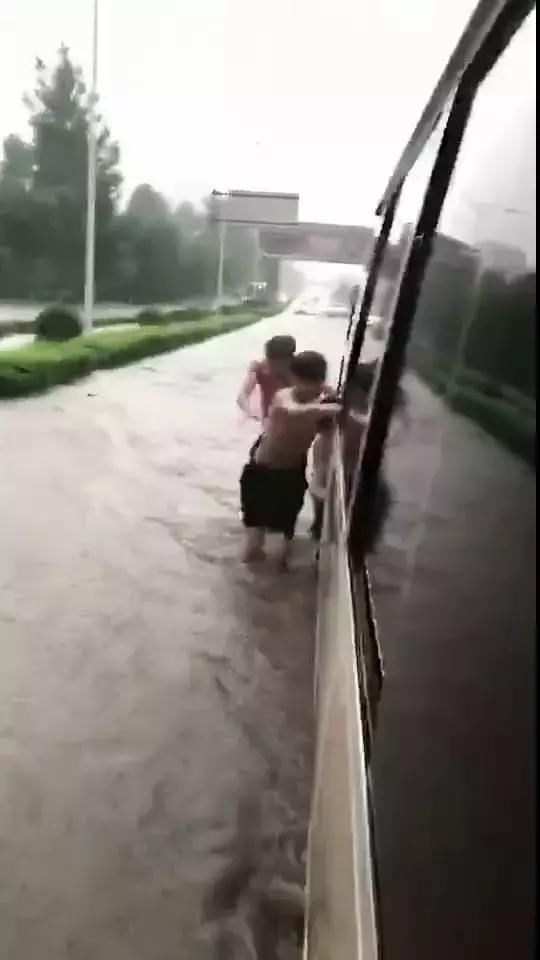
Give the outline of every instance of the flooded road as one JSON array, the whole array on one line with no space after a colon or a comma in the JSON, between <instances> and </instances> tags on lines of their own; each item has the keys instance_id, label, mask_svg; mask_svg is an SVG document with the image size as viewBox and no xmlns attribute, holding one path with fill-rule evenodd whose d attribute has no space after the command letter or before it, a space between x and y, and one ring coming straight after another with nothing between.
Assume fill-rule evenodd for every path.
<instances>
[{"instance_id":1,"label":"flooded road","mask_svg":"<svg viewBox=\"0 0 540 960\"><path fill-rule=\"evenodd\" d=\"M0 560L0 960L196 960L209 957L250 957L249 932L257 927L258 903L272 877L301 884L310 790L314 580L308 541L299 542L296 568L285 578L269 568L254 575L239 563L238 474L255 431L235 413L235 397L245 368L273 333L294 332L301 346L325 350L335 369L342 349L343 321L284 315L241 332L121 370L99 373L80 384L0 407L0 526L2 538ZM225 927L231 952L224 952Z\"/></svg>"}]
</instances>

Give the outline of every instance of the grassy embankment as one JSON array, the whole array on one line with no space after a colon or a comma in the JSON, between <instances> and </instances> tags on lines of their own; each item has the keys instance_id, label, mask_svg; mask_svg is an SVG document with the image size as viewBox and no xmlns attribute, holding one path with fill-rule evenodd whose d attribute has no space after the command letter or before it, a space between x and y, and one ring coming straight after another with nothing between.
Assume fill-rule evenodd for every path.
<instances>
[{"instance_id":1,"label":"grassy embankment","mask_svg":"<svg viewBox=\"0 0 540 960\"><path fill-rule=\"evenodd\" d=\"M64 342L36 341L22 347L0 350L0 398L15 398L37 393L58 385L69 383L100 369L119 367L144 358L194 344L247 326L269 315L269 310L208 315L186 320L186 311L178 310L165 315L163 324L141 325L133 324L133 328L90 333ZM114 324L124 323L123 319L115 319Z\"/></svg>"},{"instance_id":2,"label":"grassy embankment","mask_svg":"<svg viewBox=\"0 0 540 960\"><path fill-rule=\"evenodd\" d=\"M474 371L465 369L452 376L434 365L413 362L414 370L426 384L454 411L473 420L507 448L534 467L536 460L536 405L533 400L516 390L494 381Z\"/></svg>"}]
</instances>

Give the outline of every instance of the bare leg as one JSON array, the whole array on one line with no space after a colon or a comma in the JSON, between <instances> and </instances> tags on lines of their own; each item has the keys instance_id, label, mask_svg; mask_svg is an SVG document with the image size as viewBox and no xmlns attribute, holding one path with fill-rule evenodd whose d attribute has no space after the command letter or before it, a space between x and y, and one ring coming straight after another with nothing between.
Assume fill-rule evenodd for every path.
<instances>
[{"instance_id":1,"label":"bare leg","mask_svg":"<svg viewBox=\"0 0 540 960\"><path fill-rule=\"evenodd\" d=\"M278 555L279 566L285 570L289 568L290 559L293 543L293 538L291 537L284 536L282 542L281 548Z\"/></svg>"},{"instance_id":2,"label":"bare leg","mask_svg":"<svg viewBox=\"0 0 540 960\"><path fill-rule=\"evenodd\" d=\"M265 543L265 530L258 528L249 528L247 531L243 560L247 563L264 559L265 555L264 547Z\"/></svg>"}]
</instances>

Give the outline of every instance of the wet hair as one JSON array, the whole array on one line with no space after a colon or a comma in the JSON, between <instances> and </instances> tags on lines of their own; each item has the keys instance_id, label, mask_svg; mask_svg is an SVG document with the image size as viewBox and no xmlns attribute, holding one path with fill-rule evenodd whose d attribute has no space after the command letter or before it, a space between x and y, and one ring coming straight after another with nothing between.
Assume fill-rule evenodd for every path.
<instances>
[{"instance_id":1,"label":"wet hair","mask_svg":"<svg viewBox=\"0 0 540 960\"><path fill-rule=\"evenodd\" d=\"M327 362L324 356L320 352L308 350L299 353L294 356L291 363L291 373L297 378L312 384L324 383L327 373Z\"/></svg>"},{"instance_id":2,"label":"wet hair","mask_svg":"<svg viewBox=\"0 0 540 960\"><path fill-rule=\"evenodd\" d=\"M296 342L294 337L287 335L277 335L268 340L265 345L265 355L268 360L277 360L290 359L294 356L296 349Z\"/></svg>"}]
</instances>

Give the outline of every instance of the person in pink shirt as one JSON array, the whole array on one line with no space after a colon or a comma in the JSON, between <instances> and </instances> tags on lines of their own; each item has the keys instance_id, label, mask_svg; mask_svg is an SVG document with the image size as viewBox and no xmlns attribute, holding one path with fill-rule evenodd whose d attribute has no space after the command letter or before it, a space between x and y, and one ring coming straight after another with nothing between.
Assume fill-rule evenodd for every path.
<instances>
[{"instance_id":1,"label":"person in pink shirt","mask_svg":"<svg viewBox=\"0 0 540 960\"><path fill-rule=\"evenodd\" d=\"M271 338L265 345L265 356L263 360L258 360L251 362L237 399L238 406L248 417L265 423L275 396L278 391L290 386L290 365L296 350L296 342L293 336L286 335L279 335ZM258 403L256 407L253 402L257 390L258 396Z\"/></svg>"}]
</instances>

